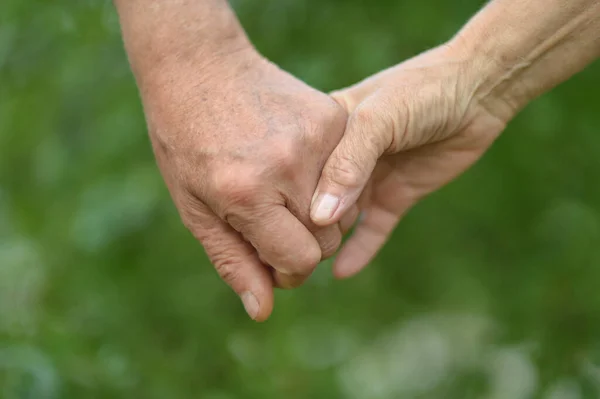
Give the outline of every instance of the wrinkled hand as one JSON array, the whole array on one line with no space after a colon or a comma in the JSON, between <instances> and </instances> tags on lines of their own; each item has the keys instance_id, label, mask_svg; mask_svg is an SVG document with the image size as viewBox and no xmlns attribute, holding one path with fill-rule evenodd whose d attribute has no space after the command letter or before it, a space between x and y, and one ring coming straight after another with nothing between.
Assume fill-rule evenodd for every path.
<instances>
[{"instance_id":1,"label":"wrinkled hand","mask_svg":"<svg viewBox=\"0 0 600 399\"><path fill-rule=\"evenodd\" d=\"M300 285L322 259L332 255L340 245L341 233L338 226L319 228L310 221L309 213L310 201L322 168L328 156L342 137L347 116L343 109L328 96L313 89L279 69L252 51L241 51L211 67L209 73L194 65L178 62L142 82L142 92L153 146L161 171L185 225L202 244L220 275L242 299L249 315L259 321L268 318L273 306L273 284L286 288Z\"/></svg>"},{"instance_id":2,"label":"wrinkled hand","mask_svg":"<svg viewBox=\"0 0 600 399\"><path fill-rule=\"evenodd\" d=\"M493 109L486 109L478 99L476 70L450 46L443 46L430 51L372 77L352 87L337 92L332 95L350 114L344 137L325 165L311 209L311 217L315 223L325 226L342 219L345 224L352 224L358 213L357 200L363 215L352 236L343 247L334 264L334 273L340 278L351 276L366 266L382 246L404 213L420 199L447 183L473 164L486 150L505 127L506 121L496 116Z\"/></svg>"}]
</instances>

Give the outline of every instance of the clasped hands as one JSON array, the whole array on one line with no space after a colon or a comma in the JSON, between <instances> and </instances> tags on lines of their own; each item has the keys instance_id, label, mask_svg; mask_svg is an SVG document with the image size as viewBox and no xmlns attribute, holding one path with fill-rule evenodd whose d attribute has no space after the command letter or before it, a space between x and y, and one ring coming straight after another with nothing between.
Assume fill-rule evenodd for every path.
<instances>
[{"instance_id":1,"label":"clasped hands","mask_svg":"<svg viewBox=\"0 0 600 399\"><path fill-rule=\"evenodd\" d=\"M505 126L505 120L477 101L478 80L470 59L457 45L449 43L377 74L351 87L326 95L308 86L263 58L251 46L225 55L203 68L185 63L174 63L144 82L142 92L153 146L161 171L185 225L202 245L221 278L240 296L250 317L258 321L266 320L273 309L273 287L290 288L300 286L322 260L335 254L345 234L356 224L353 234L341 249L334 263L334 274L340 278L351 276L367 265L384 243L404 213L421 198L451 180L479 158Z\"/></svg>"},{"instance_id":2,"label":"clasped hands","mask_svg":"<svg viewBox=\"0 0 600 399\"><path fill-rule=\"evenodd\" d=\"M600 56L600 6L597 0L491 0L449 42L328 96L310 87L270 63L255 50L226 0L185 1L116 0L126 50L141 94L152 144L161 172L185 225L203 246L221 277L241 298L249 315L258 322L267 319L273 308L273 287L291 288L301 285L321 260L336 254L343 236L354 226L353 232L336 257L333 271L338 278L350 277L366 266L385 242L400 219L417 201L459 175L482 155L509 122L530 101L564 81Z\"/></svg>"}]
</instances>

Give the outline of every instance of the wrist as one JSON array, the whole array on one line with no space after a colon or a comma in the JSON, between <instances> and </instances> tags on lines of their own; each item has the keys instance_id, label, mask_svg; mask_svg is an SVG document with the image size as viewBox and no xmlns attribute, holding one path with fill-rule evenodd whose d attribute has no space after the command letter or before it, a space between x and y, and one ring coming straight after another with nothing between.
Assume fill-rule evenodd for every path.
<instances>
[{"instance_id":1,"label":"wrist","mask_svg":"<svg viewBox=\"0 0 600 399\"><path fill-rule=\"evenodd\" d=\"M116 4L120 18L124 43L133 72L141 89L153 83L160 84L161 80L174 78L173 74L188 73L206 80L223 73L227 73L229 65L247 62L252 58L261 58L252 45L231 9L224 0L205 0L191 4L185 1L172 0L168 3L157 3L153 0L117 0Z\"/></svg>"},{"instance_id":2,"label":"wrist","mask_svg":"<svg viewBox=\"0 0 600 399\"><path fill-rule=\"evenodd\" d=\"M451 41L452 45L460 51L463 57L470 60L471 68L476 84L474 99L487 110L506 122L511 119L530 102L580 71L600 55L600 4L595 0L573 0L566 2L559 0L494 0L481 10Z\"/></svg>"}]
</instances>

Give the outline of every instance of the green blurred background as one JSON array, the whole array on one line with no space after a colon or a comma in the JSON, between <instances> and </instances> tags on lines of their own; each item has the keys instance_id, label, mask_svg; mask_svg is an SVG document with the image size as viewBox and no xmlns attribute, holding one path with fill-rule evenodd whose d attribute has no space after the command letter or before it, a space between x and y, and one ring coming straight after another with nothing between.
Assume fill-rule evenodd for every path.
<instances>
[{"instance_id":1,"label":"green blurred background","mask_svg":"<svg viewBox=\"0 0 600 399\"><path fill-rule=\"evenodd\" d=\"M166 398L173 399L291 398L407 399L571 399L600 397L600 95L600 70L594 66L531 105L514 121L485 158L461 178L421 203L406 217L385 249L366 271L349 281L333 281L329 264L322 265L304 287L292 292L277 292L275 313L266 324L251 323L235 295L219 280L199 246L181 224L153 161L136 88L122 47L115 10L108 0L2 0L0 6L0 399ZM447 40L483 3L475 0L238 0L233 3L252 40L266 56L322 91L342 87Z\"/></svg>"}]
</instances>

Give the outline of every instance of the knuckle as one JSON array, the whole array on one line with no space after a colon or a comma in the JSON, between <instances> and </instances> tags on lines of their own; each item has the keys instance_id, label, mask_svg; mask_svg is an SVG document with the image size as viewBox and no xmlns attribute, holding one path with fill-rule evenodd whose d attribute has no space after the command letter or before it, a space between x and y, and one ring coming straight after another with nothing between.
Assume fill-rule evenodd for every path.
<instances>
[{"instance_id":1,"label":"knuckle","mask_svg":"<svg viewBox=\"0 0 600 399\"><path fill-rule=\"evenodd\" d=\"M337 103L334 99L327 97L323 97L309 107L307 107L297 115L297 122L296 124L299 128L299 141L308 146L316 146L318 150L323 144L323 140L328 139L331 135L336 136L335 132L342 134L348 115L341 105ZM292 149L296 155L297 144Z\"/></svg>"},{"instance_id":2,"label":"knuckle","mask_svg":"<svg viewBox=\"0 0 600 399\"><path fill-rule=\"evenodd\" d=\"M305 247L285 254L281 254L277 261L269 263L276 270L282 274L289 275L310 275L321 260L322 254L319 246L315 245L314 247Z\"/></svg>"},{"instance_id":3,"label":"knuckle","mask_svg":"<svg viewBox=\"0 0 600 399\"><path fill-rule=\"evenodd\" d=\"M396 119L405 113L399 111L397 107L391 103L387 96L381 95L377 97L377 107L370 103L363 104L354 111L349 120L349 123L352 127L353 139L357 141L355 145L360 146L362 152L369 155L379 155L385 152L389 147L396 128Z\"/></svg>"},{"instance_id":4,"label":"knuckle","mask_svg":"<svg viewBox=\"0 0 600 399\"><path fill-rule=\"evenodd\" d=\"M230 202L223 212L223 220L231 226L236 231L242 234L243 238L254 245L258 245L258 240L260 240L260 232L263 227L264 213L263 206L256 202L249 203L245 204L241 202Z\"/></svg>"},{"instance_id":5,"label":"knuckle","mask_svg":"<svg viewBox=\"0 0 600 399\"><path fill-rule=\"evenodd\" d=\"M322 255L321 251L319 247L310 247L301 253L298 258L299 272L302 274L309 273L316 268L318 264L321 260Z\"/></svg>"},{"instance_id":6,"label":"knuckle","mask_svg":"<svg viewBox=\"0 0 600 399\"><path fill-rule=\"evenodd\" d=\"M336 101L333 97L330 102L330 106L327 110L327 112L322 114L322 118L321 121L326 128L328 129L337 125L343 125L347 122L348 115L346 111L340 102Z\"/></svg>"},{"instance_id":7,"label":"knuckle","mask_svg":"<svg viewBox=\"0 0 600 399\"><path fill-rule=\"evenodd\" d=\"M333 133L331 137L327 136L322 129L315 128L309 130L305 133L304 138L302 144L305 148L306 153L310 155L323 154L327 149L331 150L337 143L341 137L334 137ZM299 157L299 152L296 148L295 155Z\"/></svg>"},{"instance_id":8,"label":"knuckle","mask_svg":"<svg viewBox=\"0 0 600 399\"><path fill-rule=\"evenodd\" d=\"M357 188L362 182L361 178L363 170L363 165L352 156L344 155L339 155L333 163L329 165L327 178L337 184L350 188Z\"/></svg>"},{"instance_id":9,"label":"knuckle","mask_svg":"<svg viewBox=\"0 0 600 399\"><path fill-rule=\"evenodd\" d=\"M221 256L213 256L212 260L216 270L222 280L232 286L236 285L236 283L240 280L241 276L239 271L238 264L235 260Z\"/></svg>"},{"instance_id":10,"label":"knuckle","mask_svg":"<svg viewBox=\"0 0 600 399\"><path fill-rule=\"evenodd\" d=\"M260 182L257 173L253 173L252 168L224 167L217 172L212 174L211 183L211 191L216 202L220 203L224 209L228 209L232 207L245 207L250 206L255 202L257 193L260 192Z\"/></svg>"},{"instance_id":11,"label":"knuckle","mask_svg":"<svg viewBox=\"0 0 600 399\"><path fill-rule=\"evenodd\" d=\"M293 170L300 164L301 156L299 149L300 146L294 140L286 139L271 147L268 157L271 163L271 166L277 170Z\"/></svg>"},{"instance_id":12,"label":"knuckle","mask_svg":"<svg viewBox=\"0 0 600 399\"><path fill-rule=\"evenodd\" d=\"M334 145L338 143L342 136L348 119L348 114L339 104L332 100L328 107L318 115L313 118L313 123L307 131L306 134L306 139L309 145L314 149L318 151L322 151L324 146Z\"/></svg>"}]
</instances>

